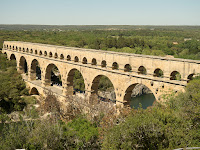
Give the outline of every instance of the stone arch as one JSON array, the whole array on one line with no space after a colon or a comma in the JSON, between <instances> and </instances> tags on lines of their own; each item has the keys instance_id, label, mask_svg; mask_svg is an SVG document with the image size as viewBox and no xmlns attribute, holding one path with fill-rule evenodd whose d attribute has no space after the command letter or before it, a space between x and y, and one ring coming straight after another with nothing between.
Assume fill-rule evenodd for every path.
<instances>
[{"instance_id":1,"label":"stone arch","mask_svg":"<svg viewBox=\"0 0 200 150\"><path fill-rule=\"evenodd\" d=\"M106 82L108 79L110 84L111 84L110 86L112 87L109 87L111 91L112 98L110 97L111 98L107 98L108 101L108 99L113 101L114 103L116 99L116 97L115 88L113 83L112 82L107 76L103 75L98 75L93 79L91 87L91 94L89 100L91 101L89 102L93 104L97 102L98 102L99 97L98 94L99 88L103 88L101 87L100 86L100 81L103 76L105 81L106 78ZM101 97L101 99L105 100L106 99L105 97ZM104 89L105 91L103 92L108 92ZM103 86L105 86L104 84Z\"/></svg>"},{"instance_id":2,"label":"stone arch","mask_svg":"<svg viewBox=\"0 0 200 150\"><path fill-rule=\"evenodd\" d=\"M41 80L41 72L40 65L38 61L39 60L34 59L31 63L31 67L29 68L31 68L30 73L30 80Z\"/></svg>"},{"instance_id":3,"label":"stone arch","mask_svg":"<svg viewBox=\"0 0 200 150\"><path fill-rule=\"evenodd\" d=\"M13 50L15 50L14 44L13 46Z\"/></svg>"},{"instance_id":4,"label":"stone arch","mask_svg":"<svg viewBox=\"0 0 200 150\"><path fill-rule=\"evenodd\" d=\"M62 53L60 56L61 61L62 60L64 59L64 55Z\"/></svg>"},{"instance_id":5,"label":"stone arch","mask_svg":"<svg viewBox=\"0 0 200 150\"><path fill-rule=\"evenodd\" d=\"M6 46L7 48L8 50L8 45Z\"/></svg>"},{"instance_id":6,"label":"stone arch","mask_svg":"<svg viewBox=\"0 0 200 150\"><path fill-rule=\"evenodd\" d=\"M118 70L119 68L119 66L117 62L114 62L112 65L112 70Z\"/></svg>"},{"instance_id":7,"label":"stone arch","mask_svg":"<svg viewBox=\"0 0 200 150\"><path fill-rule=\"evenodd\" d=\"M40 49L39 55L42 55L42 51Z\"/></svg>"},{"instance_id":8,"label":"stone arch","mask_svg":"<svg viewBox=\"0 0 200 150\"><path fill-rule=\"evenodd\" d=\"M6 44L4 44L3 47L4 48L6 49L6 47L7 49Z\"/></svg>"},{"instance_id":9,"label":"stone arch","mask_svg":"<svg viewBox=\"0 0 200 150\"><path fill-rule=\"evenodd\" d=\"M23 52L25 52L25 48L23 48Z\"/></svg>"},{"instance_id":10,"label":"stone arch","mask_svg":"<svg viewBox=\"0 0 200 150\"><path fill-rule=\"evenodd\" d=\"M82 80L83 84L82 83L78 85L80 86L79 89L83 89L80 91L83 92L85 91L85 81L82 74L78 69L74 68L70 70L67 76L67 95L71 95L75 94L76 87L75 89L74 84L74 80L76 83L75 78L75 73L77 73L81 76L80 80L82 77L83 82Z\"/></svg>"},{"instance_id":11,"label":"stone arch","mask_svg":"<svg viewBox=\"0 0 200 150\"><path fill-rule=\"evenodd\" d=\"M30 95L40 95L38 90L36 89L38 88L33 87L30 91Z\"/></svg>"},{"instance_id":12,"label":"stone arch","mask_svg":"<svg viewBox=\"0 0 200 150\"><path fill-rule=\"evenodd\" d=\"M30 53L33 53L33 49L32 50L31 48Z\"/></svg>"},{"instance_id":13,"label":"stone arch","mask_svg":"<svg viewBox=\"0 0 200 150\"><path fill-rule=\"evenodd\" d=\"M11 44L10 46L10 50L12 48Z\"/></svg>"},{"instance_id":14,"label":"stone arch","mask_svg":"<svg viewBox=\"0 0 200 150\"><path fill-rule=\"evenodd\" d=\"M79 59L76 55L74 58L74 62L79 62Z\"/></svg>"},{"instance_id":15,"label":"stone arch","mask_svg":"<svg viewBox=\"0 0 200 150\"><path fill-rule=\"evenodd\" d=\"M155 69L153 76L156 77L163 77L164 76L163 72L160 68L156 68L158 69Z\"/></svg>"},{"instance_id":16,"label":"stone arch","mask_svg":"<svg viewBox=\"0 0 200 150\"><path fill-rule=\"evenodd\" d=\"M45 51L44 54L44 56L47 56L47 51Z\"/></svg>"},{"instance_id":17,"label":"stone arch","mask_svg":"<svg viewBox=\"0 0 200 150\"><path fill-rule=\"evenodd\" d=\"M82 62L83 64L87 64L87 59L88 58L84 57Z\"/></svg>"},{"instance_id":18,"label":"stone arch","mask_svg":"<svg viewBox=\"0 0 200 150\"><path fill-rule=\"evenodd\" d=\"M28 73L28 69L27 62L24 56L21 56L19 63L19 72L22 73Z\"/></svg>"},{"instance_id":19,"label":"stone arch","mask_svg":"<svg viewBox=\"0 0 200 150\"><path fill-rule=\"evenodd\" d=\"M92 61L91 65L97 65L97 62L95 58L93 58Z\"/></svg>"},{"instance_id":20,"label":"stone arch","mask_svg":"<svg viewBox=\"0 0 200 150\"><path fill-rule=\"evenodd\" d=\"M16 46L15 50L16 48L16 51L18 51L18 47Z\"/></svg>"},{"instance_id":21,"label":"stone arch","mask_svg":"<svg viewBox=\"0 0 200 150\"><path fill-rule=\"evenodd\" d=\"M131 99L132 95L134 89L139 87L140 86L144 87L150 91L151 91L153 98L151 101L150 100L148 106L152 106L153 104L156 100L156 95L153 90L150 86L144 84L134 83L130 85L129 84L128 88L124 88L126 89L124 95L124 105L127 106L131 107L131 101L132 103ZM143 95L143 90L142 88L141 94ZM140 102L136 102L138 103L138 107ZM135 97L133 98L137 98L139 97Z\"/></svg>"},{"instance_id":22,"label":"stone arch","mask_svg":"<svg viewBox=\"0 0 200 150\"><path fill-rule=\"evenodd\" d=\"M21 51L21 47L19 47L19 51Z\"/></svg>"},{"instance_id":23,"label":"stone arch","mask_svg":"<svg viewBox=\"0 0 200 150\"><path fill-rule=\"evenodd\" d=\"M101 67L106 67L107 65L106 61L104 59L101 63Z\"/></svg>"},{"instance_id":24,"label":"stone arch","mask_svg":"<svg viewBox=\"0 0 200 150\"><path fill-rule=\"evenodd\" d=\"M173 71L170 75L170 80L181 80L181 74L177 71Z\"/></svg>"},{"instance_id":25,"label":"stone arch","mask_svg":"<svg viewBox=\"0 0 200 150\"><path fill-rule=\"evenodd\" d=\"M145 67L144 66L140 66L138 69L138 74L142 74L146 75L147 73L147 71Z\"/></svg>"},{"instance_id":26,"label":"stone arch","mask_svg":"<svg viewBox=\"0 0 200 150\"><path fill-rule=\"evenodd\" d=\"M38 53L36 49L35 52L36 55Z\"/></svg>"},{"instance_id":27,"label":"stone arch","mask_svg":"<svg viewBox=\"0 0 200 150\"><path fill-rule=\"evenodd\" d=\"M53 85L54 85L54 82L58 83L57 84L61 86L62 84L62 76L60 72L61 71L58 67L58 66L52 63L50 64L46 67L45 76L45 85L50 85L48 86ZM52 70L53 69L55 69L56 67L58 71L58 75L55 75L55 72L54 74ZM56 76L56 82L55 80L55 76ZM60 77L57 77L58 76Z\"/></svg>"},{"instance_id":28,"label":"stone arch","mask_svg":"<svg viewBox=\"0 0 200 150\"><path fill-rule=\"evenodd\" d=\"M11 60L16 60L16 58L14 54L11 54L10 59Z\"/></svg>"},{"instance_id":29,"label":"stone arch","mask_svg":"<svg viewBox=\"0 0 200 150\"><path fill-rule=\"evenodd\" d=\"M193 80L193 76L196 74L193 73L191 74L189 74L187 78L188 80L188 82L192 80Z\"/></svg>"},{"instance_id":30,"label":"stone arch","mask_svg":"<svg viewBox=\"0 0 200 150\"><path fill-rule=\"evenodd\" d=\"M124 72L131 72L132 70L132 68L130 64L126 64L124 67Z\"/></svg>"},{"instance_id":31,"label":"stone arch","mask_svg":"<svg viewBox=\"0 0 200 150\"><path fill-rule=\"evenodd\" d=\"M67 61L71 61L71 56L69 55L67 55Z\"/></svg>"},{"instance_id":32,"label":"stone arch","mask_svg":"<svg viewBox=\"0 0 200 150\"><path fill-rule=\"evenodd\" d=\"M27 54L29 51L28 47L26 50Z\"/></svg>"},{"instance_id":33,"label":"stone arch","mask_svg":"<svg viewBox=\"0 0 200 150\"><path fill-rule=\"evenodd\" d=\"M56 52L54 55L54 58L58 58L58 54Z\"/></svg>"},{"instance_id":34,"label":"stone arch","mask_svg":"<svg viewBox=\"0 0 200 150\"><path fill-rule=\"evenodd\" d=\"M49 52L49 57L52 57L53 56L52 52Z\"/></svg>"}]
</instances>

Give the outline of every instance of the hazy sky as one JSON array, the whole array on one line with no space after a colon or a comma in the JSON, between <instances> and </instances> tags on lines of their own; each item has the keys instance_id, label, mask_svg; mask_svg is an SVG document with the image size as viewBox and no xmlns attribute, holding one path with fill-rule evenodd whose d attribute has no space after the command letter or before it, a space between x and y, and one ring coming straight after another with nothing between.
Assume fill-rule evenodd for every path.
<instances>
[{"instance_id":1,"label":"hazy sky","mask_svg":"<svg viewBox=\"0 0 200 150\"><path fill-rule=\"evenodd\" d=\"M0 24L37 24L60 25L200 25L200 0L0 0Z\"/></svg>"}]
</instances>

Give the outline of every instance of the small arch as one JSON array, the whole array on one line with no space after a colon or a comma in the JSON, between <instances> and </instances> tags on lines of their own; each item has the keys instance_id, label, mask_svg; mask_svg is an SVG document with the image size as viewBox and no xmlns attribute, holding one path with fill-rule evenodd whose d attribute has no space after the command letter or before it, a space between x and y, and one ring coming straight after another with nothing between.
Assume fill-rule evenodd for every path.
<instances>
[{"instance_id":1,"label":"small arch","mask_svg":"<svg viewBox=\"0 0 200 150\"><path fill-rule=\"evenodd\" d=\"M131 72L132 70L132 68L130 64L126 64L124 67L124 72Z\"/></svg>"},{"instance_id":2,"label":"small arch","mask_svg":"<svg viewBox=\"0 0 200 150\"><path fill-rule=\"evenodd\" d=\"M104 59L101 63L101 67L106 67L107 65L105 60Z\"/></svg>"},{"instance_id":3,"label":"small arch","mask_svg":"<svg viewBox=\"0 0 200 150\"><path fill-rule=\"evenodd\" d=\"M117 62L114 62L112 65L112 70L118 70L119 68L119 66Z\"/></svg>"},{"instance_id":4,"label":"small arch","mask_svg":"<svg viewBox=\"0 0 200 150\"><path fill-rule=\"evenodd\" d=\"M87 64L87 59L88 58L84 57L82 62L83 64Z\"/></svg>"},{"instance_id":5,"label":"small arch","mask_svg":"<svg viewBox=\"0 0 200 150\"><path fill-rule=\"evenodd\" d=\"M153 76L156 77L161 77L162 79L163 75L163 71L159 68L158 68L156 69L155 70Z\"/></svg>"},{"instance_id":6,"label":"small arch","mask_svg":"<svg viewBox=\"0 0 200 150\"><path fill-rule=\"evenodd\" d=\"M8 50L8 46L7 44L7 48Z\"/></svg>"},{"instance_id":7,"label":"small arch","mask_svg":"<svg viewBox=\"0 0 200 150\"><path fill-rule=\"evenodd\" d=\"M32 50L31 48L30 53L33 53L33 49Z\"/></svg>"},{"instance_id":8,"label":"small arch","mask_svg":"<svg viewBox=\"0 0 200 150\"><path fill-rule=\"evenodd\" d=\"M56 53L55 52L54 58L58 58L58 54Z\"/></svg>"},{"instance_id":9,"label":"small arch","mask_svg":"<svg viewBox=\"0 0 200 150\"><path fill-rule=\"evenodd\" d=\"M196 74L193 73L189 75L188 74L187 80L188 78L188 82L192 80L193 80L193 76Z\"/></svg>"},{"instance_id":10,"label":"small arch","mask_svg":"<svg viewBox=\"0 0 200 150\"><path fill-rule=\"evenodd\" d=\"M6 49L6 45L4 43L3 47Z\"/></svg>"},{"instance_id":11,"label":"small arch","mask_svg":"<svg viewBox=\"0 0 200 150\"><path fill-rule=\"evenodd\" d=\"M16 58L14 54L11 54L10 59L11 60L16 60Z\"/></svg>"},{"instance_id":12,"label":"small arch","mask_svg":"<svg viewBox=\"0 0 200 150\"><path fill-rule=\"evenodd\" d=\"M13 50L15 50L15 47L13 45Z\"/></svg>"},{"instance_id":13,"label":"small arch","mask_svg":"<svg viewBox=\"0 0 200 150\"><path fill-rule=\"evenodd\" d=\"M18 47L16 46L15 50L16 48L16 51L18 51Z\"/></svg>"},{"instance_id":14,"label":"small arch","mask_svg":"<svg viewBox=\"0 0 200 150\"><path fill-rule=\"evenodd\" d=\"M79 58L76 56L75 55L74 62L79 62Z\"/></svg>"},{"instance_id":15,"label":"small arch","mask_svg":"<svg viewBox=\"0 0 200 150\"><path fill-rule=\"evenodd\" d=\"M97 65L97 62L95 58L93 58L92 61L91 65Z\"/></svg>"},{"instance_id":16,"label":"small arch","mask_svg":"<svg viewBox=\"0 0 200 150\"><path fill-rule=\"evenodd\" d=\"M181 76L179 72L177 71L173 71L170 75L170 80L181 80Z\"/></svg>"},{"instance_id":17,"label":"small arch","mask_svg":"<svg viewBox=\"0 0 200 150\"><path fill-rule=\"evenodd\" d=\"M52 52L49 52L49 57L52 57Z\"/></svg>"},{"instance_id":18,"label":"small arch","mask_svg":"<svg viewBox=\"0 0 200 150\"><path fill-rule=\"evenodd\" d=\"M26 52L29 52L29 49L27 47Z\"/></svg>"},{"instance_id":19,"label":"small arch","mask_svg":"<svg viewBox=\"0 0 200 150\"><path fill-rule=\"evenodd\" d=\"M37 50L35 50L35 54L37 54Z\"/></svg>"},{"instance_id":20,"label":"small arch","mask_svg":"<svg viewBox=\"0 0 200 150\"><path fill-rule=\"evenodd\" d=\"M21 47L19 47L19 51L21 51Z\"/></svg>"},{"instance_id":21,"label":"small arch","mask_svg":"<svg viewBox=\"0 0 200 150\"><path fill-rule=\"evenodd\" d=\"M67 61L71 61L71 56L69 54L67 57Z\"/></svg>"},{"instance_id":22,"label":"small arch","mask_svg":"<svg viewBox=\"0 0 200 150\"><path fill-rule=\"evenodd\" d=\"M25 48L23 48L23 52L25 52Z\"/></svg>"},{"instance_id":23,"label":"small arch","mask_svg":"<svg viewBox=\"0 0 200 150\"><path fill-rule=\"evenodd\" d=\"M146 68L144 66L140 66L138 69L138 74L142 74L146 75L147 73Z\"/></svg>"},{"instance_id":24,"label":"small arch","mask_svg":"<svg viewBox=\"0 0 200 150\"><path fill-rule=\"evenodd\" d=\"M41 52L40 50L39 55L42 55L42 51Z\"/></svg>"},{"instance_id":25,"label":"small arch","mask_svg":"<svg viewBox=\"0 0 200 150\"><path fill-rule=\"evenodd\" d=\"M64 59L64 55L62 53L60 56L61 61L62 60Z\"/></svg>"},{"instance_id":26,"label":"small arch","mask_svg":"<svg viewBox=\"0 0 200 150\"><path fill-rule=\"evenodd\" d=\"M47 56L47 51L45 51L44 54L44 56Z\"/></svg>"},{"instance_id":27,"label":"small arch","mask_svg":"<svg viewBox=\"0 0 200 150\"><path fill-rule=\"evenodd\" d=\"M38 90L34 87L30 90L30 95L39 95L39 94Z\"/></svg>"},{"instance_id":28,"label":"small arch","mask_svg":"<svg viewBox=\"0 0 200 150\"><path fill-rule=\"evenodd\" d=\"M10 48L11 50L11 46L10 44Z\"/></svg>"}]
</instances>

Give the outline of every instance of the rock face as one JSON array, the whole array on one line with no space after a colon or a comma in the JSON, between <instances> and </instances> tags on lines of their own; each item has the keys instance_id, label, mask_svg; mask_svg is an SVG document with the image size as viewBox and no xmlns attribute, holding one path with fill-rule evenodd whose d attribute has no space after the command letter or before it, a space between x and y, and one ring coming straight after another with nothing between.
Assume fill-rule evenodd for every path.
<instances>
[{"instance_id":1,"label":"rock face","mask_svg":"<svg viewBox=\"0 0 200 150\"><path fill-rule=\"evenodd\" d=\"M140 96L144 94L147 94L152 93L151 90L144 85L142 84L137 84L133 90L132 91L131 97L135 97Z\"/></svg>"},{"instance_id":2,"label":"rock face","mask_svg":"<svg viewBox=\"0 0 200 150\"><path fill-rule=\"evenodd\" d=\"M102 91L98 91L98 95L101 97L112 100L115 100L116 98L115 92L113 91L108 92Z\"/></svg>"}]
</instances>

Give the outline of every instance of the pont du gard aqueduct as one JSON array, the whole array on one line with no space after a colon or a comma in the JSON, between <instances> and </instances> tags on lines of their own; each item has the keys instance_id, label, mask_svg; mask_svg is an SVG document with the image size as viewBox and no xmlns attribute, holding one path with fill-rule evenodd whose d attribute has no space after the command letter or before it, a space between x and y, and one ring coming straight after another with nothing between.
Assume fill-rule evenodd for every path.
<instances>
[{"instance_id":1,"label":"pont du gard aqueduct","mask_svg":"<svg viewBox=\"0 0 200 150\"><path fill-rule=\"evenodd\" d=\"M178 92L179 91L183 91L185 86L192 77L200 72L200 61L173 58L169 57L161 57L144 55L124 53L89 49L69 47L51 45L16 41L4 41L2 52L6 54L8 59L15 59L17 64L17 70L22 74L25 81L30 89L30 92L35 92L44 95L46 90L50 89L59 97L66 97L73 94L73 81L74 73L77 69L82 74L85 86L85 97L88 98L88 102L97 95L100 76L105 76L109 78L113 85L116 96L116 105L128 105L131 97L131 93L136 84L142 84L148 87L152 92L158 102L162 100L161 96L170 91ZM62 86L51 86L51 70L54 65L57 67L60 73L62 82ZM36 77L36 66L39 65L41 70L41 78L39 81ZM176 75L180 74L181 78L177 80ZM159 71L163 71L163 75L161 76ZM26 63L27 67L24 67Z\"/></svg>"}]
</instances>

